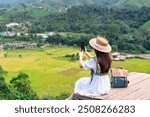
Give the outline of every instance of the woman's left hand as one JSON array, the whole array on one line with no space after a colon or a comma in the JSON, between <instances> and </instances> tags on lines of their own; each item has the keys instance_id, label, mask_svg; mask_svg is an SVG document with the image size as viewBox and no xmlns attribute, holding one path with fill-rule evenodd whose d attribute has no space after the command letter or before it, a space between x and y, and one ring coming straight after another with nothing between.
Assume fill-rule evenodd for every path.
<instances>
[{"instance_id":1,"label":"woman's left hand","mask_svg":"<svg viewBox=\"0 0 150 117\"><path fill-rule=\"evenodd\" d=\"M79 52L79 62L80 68L83 68L83 63L82 59L83 55L83 51L81 52Z\"/></svg>"}]
</instances>

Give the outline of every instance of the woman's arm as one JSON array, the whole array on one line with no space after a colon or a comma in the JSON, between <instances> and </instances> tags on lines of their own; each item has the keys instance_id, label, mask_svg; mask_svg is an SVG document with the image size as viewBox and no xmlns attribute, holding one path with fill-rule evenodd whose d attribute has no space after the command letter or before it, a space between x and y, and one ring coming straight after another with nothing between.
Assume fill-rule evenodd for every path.
<instances>
[{"instance_id":1,"label":"woman's arm","mask_svg":"<svg viewBox=\"0 0 150 117\"><path fill-rule=\"evenodd\" d=\"M89 58L93 57L91 54L86 51L84 52Z\"/></svg>"},{"instance_id":2,"label":"woman's arm","mask_svg":"<svg viewBox=\"0 0 150 117\"><path fill-rule=\"evenodd\" d=\"M80 68L83 68L83 52L79 52L79 62Z\"/></svg>"},{"instance_id":3,"label":"woman's arm","mask_svg":"<svg viewBox=\"0 0 150 117\"><path fill-rule=\"evenodd\" d=\"M83 60L83 54L87 55L89 58L94 57L88 52L87 51L86 46L85 48L85 52L81 51L83 52L79 52L79 62L80 68L83 68L83 63L84 65Z\"/></svg>"},{"instance_id":4,"label":"woman's arm","mask_svg":"<svg viewBox=\"0 0 150 117\"><path fill-rule=\"evenodd\" d=\"M90 53L89 54L87 50L85 46L85 50L84 54L88 57L90 58L93 57Z\"/></svg>"},{"instance_id":5,"label":"woman's arm","mask_svg":"<svg viewBox=\"0 0 150 117\"><path fill-rule=\"evenodd\" d=\"M85 48L85 52L83 53L89 57L89 58L93 57L87 50L86 46Z\"/></svg>"}]
</instances>

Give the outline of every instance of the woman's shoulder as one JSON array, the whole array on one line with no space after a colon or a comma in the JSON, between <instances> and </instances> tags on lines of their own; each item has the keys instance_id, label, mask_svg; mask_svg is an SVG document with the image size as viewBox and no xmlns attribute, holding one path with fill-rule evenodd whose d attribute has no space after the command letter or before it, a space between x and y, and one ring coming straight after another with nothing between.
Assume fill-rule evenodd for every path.
<instances>
[{"instance_id":1,"label":"woman's shoulder","mask_svg":"<svg viewBox=\"0 0 150 117\"><path fill-rule=\"evenodd\" d=\"M96 62L95 57L91 57L90 59L86 61L86 65L90 67L91 68L96 68Z\"/></svg>"},{"instance_id":2,"label":"woman's shoulder","mask_svg":"<svg viewBox=\"0 0 150 117\"><path fill-rule=\"evenodd\" d=\"M95 63L96 65L97 61L96 63L97 59L96 57L91 57L89 60L89 62Z\"/></svg>"}]
</instances>

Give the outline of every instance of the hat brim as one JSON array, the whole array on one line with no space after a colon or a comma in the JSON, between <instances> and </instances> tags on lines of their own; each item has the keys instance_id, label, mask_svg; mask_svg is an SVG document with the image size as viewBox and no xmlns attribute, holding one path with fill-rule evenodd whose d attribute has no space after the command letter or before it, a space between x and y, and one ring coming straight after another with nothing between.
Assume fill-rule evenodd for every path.
<instances>
[{"instance_id":1,"label":"hat brim","mask_svg":"<svg viewBox=\"0 0 150 117\"><path fill-rule=\"evenodd\" d=\"M110 45L109 44L105 47L98 47L95 45L96 39L97 38L94 38L90 40L89 43L93 48L97 50L102 52L107 53L111 52L112 49Z\"/></svg>"}]
</instances>

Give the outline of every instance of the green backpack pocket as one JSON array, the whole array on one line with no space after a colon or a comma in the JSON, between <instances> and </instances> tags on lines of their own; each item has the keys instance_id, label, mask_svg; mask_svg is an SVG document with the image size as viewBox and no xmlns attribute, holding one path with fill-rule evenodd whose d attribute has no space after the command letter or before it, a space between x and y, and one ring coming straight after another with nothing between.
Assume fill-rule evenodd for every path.
<instances>
[{"instance_id":1,"label":"green backpack pocket","mask_svg":"<svg viewBox=\"0 0 150 117\"><path fill-rule=\"evenodd\" d=\"M129 82L127 79L128 75L128 71L124 69L120 68L115 68L117 69L112 69L111 72L111 87L114 88L124 88L128 86Z\"/></svg>"}]
</instances>

